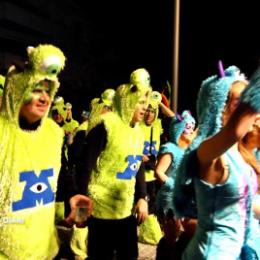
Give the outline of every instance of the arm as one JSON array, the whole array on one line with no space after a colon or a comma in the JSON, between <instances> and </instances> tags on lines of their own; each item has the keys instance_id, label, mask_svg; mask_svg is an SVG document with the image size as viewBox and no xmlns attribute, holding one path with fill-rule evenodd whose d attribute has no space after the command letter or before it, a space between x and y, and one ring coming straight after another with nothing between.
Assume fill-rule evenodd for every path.
<instances>
[{"instance_id":1,"label":"arm","mask_svg":"<svg viewBox=\"0 0 260 260\"><path fill-rule=\"evenodd\" d=\"M107 134L105 128L103 124L99 124L94 128L90 131L86 137L79 160L78 164L76 166L76 179L78 187L78 192L81 194L85 194L87 193L87 189L90 178L91 173L92 171L96 166L97 159L102 151L103 151L106 145L107 141Z\"/></svg>"},{"instance_id":2,"label":"arm","mask_svg":"<svg viewBox=\"0 0 260 260\"><path fill-rule=\"evenodd\" d=\"M238 107L231 117L227 124L223 127L221 131L215 135L202 142L197 151L198 158L201 163L211 163L218 158L233 145L245 135L253 124L255 120L257 113L255 112L248 106L242 104L238 106Z\"/></svg>"},{"instance_id":3,"label":"arm","mask_svg":"<svg viewBox=\"0 0 260 260\"><path fill-rule=\"evenodd\" d=\"M166 182L168 178L168 176L166 174L167 169L168 169L171 164L173 159L171 154L169 153L164 153L166 154L161 154L159 157L155 167L155 176L158 181L162 184Z\"/></svg>"},{"instance_id":4,"label":"arm","mask_svg":"<svg viewBox=\"0 0 260 260\"><path fill-rule=\"evenodd\" d=\"M175 115L175 113L161 102L159 105L160 108L162 113L166 116L169 117L174 117Z\"/></svg>"},{"instance_id":5,"label":"arm","mask_svg":"<svg viewBox=\"0 0 260 260\"><path fill-rule=\"evenodd\" d=\"M220 132L202 142L197 151L197 156L199 161L200 167L200 177L204 180L212 184L222 183L226 180L227 174L224 175L224 164L221 157L225 152L246 134L254 122L257 114L253 109L246 105L240 104L231 117L227 124L222 128Z\"/></svg>"},{"instance_id":6,"label":"arm","mask_svg":"<svg viewBox=\"0 0 260 260\"><path fill-rule=\"evenodd\" d=\"M145 179L145 170L144 163L141 163L141 164L136 176L135 196L135 199L136 203L134 209L134 214L137 218L138 224L141 224L147 218L148 214L148 204L146 199L147 197L147 193Z\"/></svg>"},{"instance_id":7,"label":"arm","mask_svg":"<svg viewBox=\"0 0 260 260\"><path fill-rule=\"evenodd\" d=\"M87 216L91 215L93 208L93 202L89 197L85 196L87 193L87 189L91 174L92 170L96 166L96 162L98 157L105 147L107 140L107 136L106 131L102 123L91 130L87 136L85 140L83 149L81 154L79 158L79 162L76 166L76 180L78 188L78 194L70 198L70 203L71 211L69 215L64 221L70 225L75 223L76 216L77 206L83 206L87 208ZM87 223L76 223L80 227L84 227Z\"/></svg>"}]
</instances>

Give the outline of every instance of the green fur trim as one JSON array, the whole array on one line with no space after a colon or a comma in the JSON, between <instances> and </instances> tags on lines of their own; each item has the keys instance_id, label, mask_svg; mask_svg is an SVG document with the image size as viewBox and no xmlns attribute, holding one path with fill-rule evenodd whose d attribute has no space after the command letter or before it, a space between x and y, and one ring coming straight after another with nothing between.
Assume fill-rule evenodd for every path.
<instances>
[{"instance_id":1,"label":"green fur trim","mask_svg":"<svg viewBox=\"0 0 260 260\"><path fill-rule=\"evenodd\" d=\"M52 101L57 91L60 84L58 80L57 75L64 66L65 58L61 50L54 46L50 45L40 45L36 48L28 47L28 65L22 73L18 71L15 66L11 66L8 71L6 78L6 89L4 93L2 105L0 114L12 122L18 125L18 120L20 108L24 102L30 95L34 89L37 83L45 79L50 81L50 97Z\"/></svg>"},{"instance_id":2,"label":"green fur trim","mask_svg":"<svg viewBox=\"0 0 260 260\"><path fill-rule=\"evenodd\" d=\"M142 131L138 125L133 128L123 122L119 116L113 112L102 115L102 121L105 126L107 134L107 142L105 150L100 155L98 158L96 167L91 174L91 179L88 188L89 195L92 199L95 206L93 212L93 216L104 219L121 219L131 215L135 189L135 175L127 176L130 178L118 178L118 174L122 176L129 165L128 156L131 155L135 157L139 155L142 159L143 143L144 141ZM137 160L137 164L133 165L137 171L142 161Z\"/></svg>"},{"instance_id":3,"label":"green fur trim","mask_svg":"<svg viewBox=\"0 0 260 260\"><path fill-rule=\"evenodd\" d=\"M162 233L161 228L158 221L156 216L151 214L147 218L139 227L139 232L138 241L144 243L153 245L157 245L162 237L163 236Z\"/></svg>"},{"instance_id":4,"label":"green fur trim","mask_svg":"<svg viewBox=\"0 0 260 260\"><path fill-rule=\"evenodd\" d=\"M150 96L151 94L151 90L150 86L144 85L140 85L124 84L122 85L121 85L117 88L115 98L114 97L115 110L126 124L130 124L132 120L134 112L135 112L136 106L140 98L146 97L148 98L147 103L148 106Z\"/></svg>"}]
</instances>

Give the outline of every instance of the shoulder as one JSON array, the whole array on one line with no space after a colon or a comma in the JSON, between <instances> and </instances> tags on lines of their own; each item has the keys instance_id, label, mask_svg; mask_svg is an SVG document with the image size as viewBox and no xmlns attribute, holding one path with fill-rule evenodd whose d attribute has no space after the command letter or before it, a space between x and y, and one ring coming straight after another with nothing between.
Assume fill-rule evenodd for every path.
<instances>
[{"instance_id":1,"label":"shoulder","mask_svg":"<svg viewBox=\"0 0 260 260\"><path fill-rule=\"evenodd\" d=\"M161 145L159 153L161 154L166 153L173 153L173 154L177 152L185 152L182 149L175 144L171 142L168 142L166 143L162 145Z\"/></svg>"},{"instance_id":2,"label":"shoulder","mask_svg":"<svg viewBox=\"0 0 260 260\"><path fill-rule=\"evenodd\" d=\"M55 122L51 119L50 118L46 118L43 123L44 124L43 126L44 128L49 130L49 131L54 133L55 134L59 136L59 135L63 137L64 135L64 129L63 129Z\"/></svg>"}]
</instances>

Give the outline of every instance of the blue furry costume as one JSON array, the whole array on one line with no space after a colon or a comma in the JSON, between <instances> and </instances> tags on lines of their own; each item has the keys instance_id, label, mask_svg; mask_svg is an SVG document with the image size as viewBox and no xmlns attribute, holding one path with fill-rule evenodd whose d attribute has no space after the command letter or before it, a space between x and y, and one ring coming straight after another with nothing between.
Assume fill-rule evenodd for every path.
<instances>
[{"instance_id":1,"label":"blue furry costume","mask_svg":"<svg viewBox=\"0 0 260 260\"><path fill-rule=\"evenodd\" d=\"M230 149L223 154L229 171L229 176L226 182L223 184L212 185L202 180L198 177L198 163L196 155L197 149L201 143L207 138L216 134L220 130L222 121L221 118L224 107L227 100L231 84L238 79L238 70L234 65L225 70L225 76L221 78L217 76L212 76L204 81L199 92L197 103L197 109L199 125L199 131L191 146L187 150L176 177L174 197L174 205L175 211L179 217L186 216L188 205L196 201L197 211L198 225L195 233L184 253L182 259L217 259L221 260L226 259L259 259L255 249L254 231L252 227L253 223L252 200L255 194L256 178L255 174L249 166L244 161L240 153ZM248 105L256 111L259 111L260 88L258 72L250 82L249 87L246 88L241 97L241 102Z\"/></svg>"},{"instance_id":2,"label":"blue furry costume","mask_svg":"<svg viewBox=\"0 0 260 260\"><path fill-rule=\"evenodd\" d=\"M191 123L191 124L195 125L195 120L188 111L183 111L181 117L175 117L171 120L169 129L169 133L170 141L164 144L160 147L159 154L160 155L168 153L172 155L173 160L166 173L168 177L167 181L163 184L157 194L156 201L156 207L157 215L161 217L165 217L166 215L174 212L173 207L172 195L176 173L176 171L183 157L185 150L178 145L179 139L181 135L184 131L187 123Z\"/></svg>"}]
</instances>

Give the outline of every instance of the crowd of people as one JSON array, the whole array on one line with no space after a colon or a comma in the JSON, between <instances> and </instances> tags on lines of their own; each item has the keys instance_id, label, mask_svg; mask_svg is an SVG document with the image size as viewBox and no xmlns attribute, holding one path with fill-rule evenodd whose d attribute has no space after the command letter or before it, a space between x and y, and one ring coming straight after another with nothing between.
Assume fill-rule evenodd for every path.
<instances>
[{"instance_id":1,"label":"crowd of people","mask_svg":"<svg viewBox=\"0 0 260 260\"><path fill-rule=\"evenodd\" d=\"M93 99L81 116L81 123L74 119L72 111L73 105L56 94L60 85L58 75L65 65L66 58L61 50L53 45L43 44L36 47L27 47L28 59L24 64L12 64L6 75L0 76L0 225L0 259L22 260L65 259L112 260L138 260L138 242L155 245L157 249L155 259L160 260L222 259L235 260L260 259L260 197L259 193L260 169L259 151L260 141L260 66L248 80L235 65L225 69L219 64L218 73L203 80L198 94L196 116L187 109L177 114L171 110L164 94L153 89L149 72L144 68L138 68L131 73L128 80L114 89L109 88ZM64 229L70 236L64 237Z\"/></svg>"}]
</instances>

